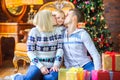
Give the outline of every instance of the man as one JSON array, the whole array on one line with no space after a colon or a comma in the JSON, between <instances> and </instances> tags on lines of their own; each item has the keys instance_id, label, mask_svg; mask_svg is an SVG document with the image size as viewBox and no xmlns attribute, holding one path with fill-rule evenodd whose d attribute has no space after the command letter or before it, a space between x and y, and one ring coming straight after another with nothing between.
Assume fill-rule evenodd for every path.
<instances>
[{"instance_id":1,"label":"man","mask_svg":"<svg viewBox=\"0 0 120 80\"><path fill-rule=\"evenodd\" d=\"M90 71L95 69L96 70L102 69L101 68L101 61L100 56L89 34L83 29L77 28L78 24L79 23L83 23L84 21L84 17L80 11L76 9L72 9L74 10L70 10L68 13L68 15L67 15L65 20L64 23L67 27L67 28L64 35L64 63L66 68L77 67L81 67L86 70ZM88 56L87 55L87 50L90 54L91 58ZM82 25L81 27L83 27Z\"/></svg>"}]
</instances>

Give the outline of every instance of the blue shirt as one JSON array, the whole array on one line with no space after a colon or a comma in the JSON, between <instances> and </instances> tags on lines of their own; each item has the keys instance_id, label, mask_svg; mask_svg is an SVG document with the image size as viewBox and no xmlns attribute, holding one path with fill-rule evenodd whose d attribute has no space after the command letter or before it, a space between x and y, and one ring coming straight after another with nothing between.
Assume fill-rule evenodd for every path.
<instances>
[{"instance_id":1,"label":"blue shirt","mask_svg":"<svg viewBox=\"0 0 120 80\"><path fill-rule=\"evenodd\" d=\"M86 64L91 61L91 59L88 55L87 57L87 51L88 51L93 59L94 65L96 70L101 68L101 61L100 56L96 48L95 47L95 46L89 34L83 29L76 29L72 34L68 35L67 34L67 30L65 31L64 38L64 59L66 68L75 67L81 67L85 65Z\"/></svg>"}]
</instances>

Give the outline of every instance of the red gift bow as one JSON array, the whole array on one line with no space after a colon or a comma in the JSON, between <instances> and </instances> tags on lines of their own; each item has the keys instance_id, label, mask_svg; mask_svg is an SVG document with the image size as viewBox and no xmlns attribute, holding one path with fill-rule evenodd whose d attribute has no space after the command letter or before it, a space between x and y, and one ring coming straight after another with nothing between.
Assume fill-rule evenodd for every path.
<instances>
[{"instance_id":1,"label":"red gift bow","mask_svg":"<svg viewBox=\"0 0 120 80\"><path fill-rule=\"evenodd\" d=\"M116 52L114 52L106 51L105 54L109 54L112 58L112 70L115 71L115 56Z\"/></svg>"}]
</instances>

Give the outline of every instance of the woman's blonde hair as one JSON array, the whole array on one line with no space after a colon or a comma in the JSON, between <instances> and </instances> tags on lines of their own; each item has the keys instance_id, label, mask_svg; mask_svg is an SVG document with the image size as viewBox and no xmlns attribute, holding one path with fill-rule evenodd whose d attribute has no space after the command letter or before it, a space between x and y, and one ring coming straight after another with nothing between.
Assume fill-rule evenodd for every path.
<instances>
[{"instance_id":1,"label":"woman's blonde hair","mask_svg":"<svg viewBox=\"0 0 120 80\"><path fill-rule=\"evenodd\" d=\"M52 17L52 13L48 10L42 10L38 12L35 16L33 22L34 25L39 27L39 30L43 32L49 32L53 31L53 26Z\"/></svg>"}]
</instances>

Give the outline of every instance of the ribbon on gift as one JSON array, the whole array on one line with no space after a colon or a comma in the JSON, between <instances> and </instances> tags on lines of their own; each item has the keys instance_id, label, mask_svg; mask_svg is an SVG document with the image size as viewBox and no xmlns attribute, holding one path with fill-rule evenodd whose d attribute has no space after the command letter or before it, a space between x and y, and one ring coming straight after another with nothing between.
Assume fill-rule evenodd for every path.
<instances>
[{"instance_id":1,"label":"ribbon on gift","mask_svg":"<svg viewBox=\"0 0 120 80\"><path fill-rule=\"evenodd\" d=\"M105 54L109 54L112 58L112 70L115 71L115 64L116 60L115 62L115 56L116 52L114 52L106 51Z\"/></svg>"}]
</instances>

